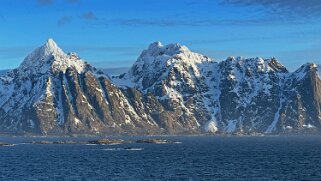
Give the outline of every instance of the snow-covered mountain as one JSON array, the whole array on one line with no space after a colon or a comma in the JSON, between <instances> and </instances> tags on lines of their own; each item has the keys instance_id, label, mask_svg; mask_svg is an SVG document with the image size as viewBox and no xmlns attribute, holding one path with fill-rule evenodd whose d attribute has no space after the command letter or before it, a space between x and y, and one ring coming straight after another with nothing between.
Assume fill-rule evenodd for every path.
<instances>
[{"instance_id":1,"label":"snow-covered mountain","mask_svg":"<svg viewBox=\"0 0 321 181\"><path fill-rule=\"evenodd\" d=\"M55 134L61 135L66 134L188 134L206 133L225 134L248 134L263 133L267 134L319 132L321 128L320 122L321 84L320 76L321 67L314 64L305 64L296 71L291 73L275 59L230 57L226 60L218 62L206 56L190 51L187 47L177 44L163 45L159 42L152 43L140 56L128 72L119 76L111 77L88 64L74 53L65 54L53 40L49 39L45 44L27 56L19 67L0 77L0 132L14 133Z\"/></svg>"},{"instance_id":2,"label":"snow-covered mountain","mask_svg":"<svg viewBox=\"0 0 321 181\"><path fill-rule=\"evenodd\" d=\"M46 44L37 49L25 58L21 65L16 69L11 71L4 76L0 78L0 128L2 132L6 132L23 133L27 132L43 134L94 133L108 133L112 134L127 133L146 134L156 129L156 124L143 118L136 113L121 90L114 86L106 75L91 66L81 59L74 53L66 54L61 50L53 40L49 39ZM145 129L135 129L137 126Z\"/></svg>"},{"instance_id":3,"label":"snow-covered mountain","mask_svg":"<svg viewBox=\"0 0 321 181\"><path fill-rule=\"evenodd\" d=\"M178 44L171 44L164 46L159 42L155 42L150 45L147 50L144 50L129 72L113 79L113 82L120 87L131 87L136 89L144 94L150 94L156 97L161 104L169 113L170 117L167 118L165 128L171 132L175 132L176 127L192 130L200 130L209 120L211 115L209 113L213 107L210 98L205 97L206 91L210 91L207 83L208 79L203 75L208 70L215 68L216 63L208 57L192 52L186 47Z\"/></svg>"},{"instance_id":4,"label":"snow-covered mountain","mask_svg":"<svg viewBox=\"0 0 321 181\"><path fill-rule=\"evenodd\" d=\"M321 128L319 115L320 109L318 95L321 89L319 66L307 64L314 69L306 70L302 68L292 73L288 70L274 58L269 59L255 58L230 57L223 61L217 62L205 56L190 51L187 47L176 44L171 44L164 46L159 42L154 42L140 56L128 73L113 78L113 82L121 87L133 87L144 93L155 95L162 105L180 116L175 120L186 126L186 122L199 128L198 130L215 133L234 133L249 134L262 133L266 134L283 133L315 132ZM304 107L289 108L289 104L293 104L296 96L302 96L309 100L304 103ZM307 84L307 80L303 80L305 76L315 76L309 79L314 81ZM309 114L301 114L302 110L315 110ZM302 83L296 82L299 76ZM310 100L317 95L317 100ZM302 89L299 93L297 89Z\"/></svg>"}]
</instances>

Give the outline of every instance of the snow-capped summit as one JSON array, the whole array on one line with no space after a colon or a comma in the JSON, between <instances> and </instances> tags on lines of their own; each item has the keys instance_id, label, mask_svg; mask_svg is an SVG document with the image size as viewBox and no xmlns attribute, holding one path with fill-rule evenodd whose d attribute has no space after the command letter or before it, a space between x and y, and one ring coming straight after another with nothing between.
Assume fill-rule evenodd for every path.
<instances>
[{"instance_id":1,"label":"snow-capped summit","mask_svg":"<svg viewBox=\"0 0 321 181\"><path fill-rule=\"evenodd\" d=\"M26 57L22 63L19 68L23 73L45 73L49 71L56 72L62 71L65 72L67 68L71 68L76 70L79 73L83 72L86 66L86 63L82 60L75 54L71 53L67 54L55 43L53 39L48 39L46 43L42 46L36 49L30 54Z\"/></svg>"},{"instance_id":2,"label":"snow-capped summit","mask_svg":"<svg viewBox=\"0 0 321 181\"><path fill-rule=\"evenodd\" d=\"M141 56L147 55L151 56L155 56L164 55L172 56L176 54L178 54L182 52L186 52L190 50L185 46L178 44L180 43L169 44L165 46L162 43L158 41L153 43L152 43L149 45L147 50L143 51L142 55Z\"/></svg>"},{"instance_id":3,"label":"snow-capped summit","mask_svg":"<svg viewBox=\"0 0 321 181\"><path fill-rule=\"evenodd\" d=\"M64 54L64 53L61 49L56 43L53 39L49 38L43 47L46 53L51 54Z\"/></svg>"},{"instance_id":4,"label":"snow-capped summit","mask_svg":"<svg viewBox=\"0 0 321 181\"><path fill-rule=\"evenodd\" d=\"M144 93L155 95L165 109L174 112L170 116L171 118L165 123L170 131L183 129L187 121L188 123L188 127L193 130L196 130L206 122L209 116L210 116L207 111L211 111L211 115L217 113L207 106L211 104L214 110L215 109L210 97L205 98L204 94L209 94L210 89L207 85L216 73L210 74L209 71L215 71L216 62L209 57L190 51L187 47L177 43L173 44L163 45L159 42L156 42L149 45L147 49L143 51L128 73L112 79L116 85L127 87L135 88ZM196 114L201 115L197 120ZM172 124L176 126L178 128L173 128ZM212 131L217 129L211 129Z\"/></svg>"},{"instance_id":5,"label":"snow-capped summit","mask_svg":"<svg viewBox=\"0 0 321 181\"><path fill-rule=\"evenodd\" d=\"M22 64L25 65L33 65L41 63L46 61L51 58L55 55L57 56L61 56L65 55L65 54L61 48L55 43L53 39L48 39L46 43L40 47L36 49L25 58Z\"/></svg>"},{"instance_id":6,"label":"snow-capped summit","mask_svg":"<svg viewBox=\"0 0 321 181\"><path fill-rule=\"evenodd\" d=\"M200 75L200 65L204 62L213 62L213 60L208 57L191 51L185 46L181 45L177 43L172 44L164 45L160 42L155 42L150 44L147 49L143 51L127 74L123 75L121 79L115 78L114 81L117 84L121 86L130 86L135 84L135 87L141 89L141 90L149 88L151 85L155 84L155 81L161 80L169 76L172 71L181 72L182 75L186 76L187 79L192 79L192 77Z\"/></svg>"},{"instance_id":7,"label":"snow-capped summit","mask_svg":"<svg viewBox=\"0 0 321 181\"><path fill-rule=\"evenodd\" d=\"M20 67L9 72L4 76L0 78L0 131L9 132L28 132L44 134L64 134L69 132L88 133L113 132L121 132L121 130L131 128L125 132L131 131L136 132L136 127L148 130L156 130L156 126L150 119L139 117L130 104L125 96L116 86L112 85L108 77L82 60L74 53L67 54L50 38L44 45L38 48L26 57Z\"/></svg>"},{"instance_id":8,"label":"snow-capped summit","mask_svg":"<svg viewBox=\"0 0 321 181\"><path fill-rule=\"evenodd\" d=\"M191 52L186 46L181 45L178 43L169 44L164 46L161 42L157 41L149 45L147 49L143 51L139 57L138 58L135 64L143 64L146 66L150 64L154 64L156 60L160 66L167 64L167 65L173 62L182 61L186 61L195 62L193 61L200 59L192 56L196 56L196 53ZM169 61L172 57L173 61Z\"/></svg>"}]
</instances>

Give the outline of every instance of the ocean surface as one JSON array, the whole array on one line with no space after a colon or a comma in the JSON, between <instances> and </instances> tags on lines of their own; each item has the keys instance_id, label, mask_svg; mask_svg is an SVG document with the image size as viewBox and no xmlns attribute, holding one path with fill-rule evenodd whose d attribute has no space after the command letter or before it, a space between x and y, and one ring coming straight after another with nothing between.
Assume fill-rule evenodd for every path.
<instances>
[{"instance_id":1,"label":"ocean surface","mask_svg":"<svg viewBox=\"0 0 321 181\"><path fill-rule=\"evenodd\" d=\"M178 140L181 144L136 144L102 145L43 145L17 144L34 140L57 140L57 138L16 138L0 137L0 141L15 143L16 145L12 146L0 147L0 180L125 180L321 180L321 136L286 137L282 136L264 137L226 137L204 136L180 136L176 137L159 137L163 139ZM143 137L122 137L123 139L132 140L140 139ZM88 138L72 138L76 139L90 139ZM70 138L59 138L68 140Z\"/></svg>"}]
</instances>

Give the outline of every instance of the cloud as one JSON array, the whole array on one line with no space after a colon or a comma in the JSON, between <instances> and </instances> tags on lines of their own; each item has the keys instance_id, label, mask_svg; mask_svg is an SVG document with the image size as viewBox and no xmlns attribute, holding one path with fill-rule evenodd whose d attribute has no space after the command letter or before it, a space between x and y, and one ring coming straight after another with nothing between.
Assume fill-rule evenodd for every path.
<instances>
[{"instance_id":1,"label":"cloud","mask_svg":"<svg viewBox=\"0 0 321 181\"><path fill-rule=\"evenodd\" d=\"M258 35L249 34L241 36L240 35L236 36L215 37L213 37L206 39L197 39L191 40L191 39L184 41L190 44L197 45L212 44L223 43L228 42L228 43L232 42L255 41L263 41L280 40L284 40L292 42L301 43L301 41L305 42L308 41L312 41L316 39L319 39L320 36L316 36L321 30L321 29L312 29L314 30L309 30L301 31L303 30L298 30L279 32L276 34L264 35L266 34Z\"/></svg>"},{"instance_id":2,"label":"cloud","mask_svg":"<svg viewBox=\"0 0 321 181\"><path fill-rule=\"evenodd\" d=\"M45 5L50 5L54 3L54 0L37 0L37 3L40 5L47 6Z\"/></svg>"},{"instance_id":3,"label":"cloud","mask_svg":"<svg viewBox=\"0 0 321 181\"><path fill-rule=\"evenodd\" d=\"M77 20L77 17L68 16L64 16L62 17L57 21L57 25L59 26L63 26L68 24L71 23L72 19L76 18ZM94 20L98 19L97 18L94 13L89 11L90 12L87 12L83 13L80 17L80 19L88 21Z\"/></svg>"},{"instance_id":4,"label":"cloud","mask_svg":"<svg viewBox=\"0 0 321 181\"><path fill-rule=\"evenodd\" d=\"M129 17L113 18L106 19L102 18L98 18L91 12L84 13L81 17L84 19L98 19L97 23L107 26L117 25L120 26L142 26L165 27L187 27L230 26L261 26L299 24L315 23L317 21L321 19L321 0L219 0L215 2L210 0L187 0L187 5L192 7L192 12L179 12L175 15L171 14L167 16L155 18L148 17L144 18ZM212 9L208 17L201 17L197 15L198 10L196 10L206 6L208 7L213 6L217 6L223 10L227 11L231 10L231 15L219 14L222 12L217 12L217 16L211 16Z\"/></svg>"},{"instance_id":5,"label":"cloud","mask_svg":"<svg viewBox=\"0 0 321 181\"><path fill-rule=\"evenodd\" d=\"M72 21L71 17L67 16L65 16L61 17L57 22L58 27L59 26L63 26L67 24L71 23L71 19Z\"/></svg>"},{"instance_id":6,"label":"cloud","mask_svg":"<svg viewBox=\"0 0 321 181\"><path fill-rule=\"evenodd\" d=\"M321 1L319 0L224 0L219 4L224 5L231 5L241 7L254 7L262 9L266 12L265 13L271 16L275 15L278 16L284 16L292 18L312 18L321 15Z\"/></svg>"},{"instance_id":7,"label":"cloud","mask_svg":"<svg viewBox=\"0 0 321 181\"><path fill-rule=\"evenodd\" d=\"M82 19L87 20L96 20L97 18L95 14L93 12L89 11L84 13L81 15L81 17Z\"/></svg>"},{"instance_id":8,"label":"cloud","mask_svg":"<svg viewBox=\"0 0 321 181\"><path fill-rule=\"evenodd\" d=\"M133 18L131 19L113 19L105 21L105 25L107 25L107 26L111 24L115 25L128 26L153 26L168 27L187 26L191 27L192 26L198 27L203 26L217 26L226 25L233 26L235 25L240 26L245 25L243 26L254 25L265 25L268 23L276 23L269 19L265 19L263 22L262 19L254 19L256 18L250 19L200 19L196 20L190 19L165 19L167 18L159 19L143 19Z\"/></svg>"}]
</instances>

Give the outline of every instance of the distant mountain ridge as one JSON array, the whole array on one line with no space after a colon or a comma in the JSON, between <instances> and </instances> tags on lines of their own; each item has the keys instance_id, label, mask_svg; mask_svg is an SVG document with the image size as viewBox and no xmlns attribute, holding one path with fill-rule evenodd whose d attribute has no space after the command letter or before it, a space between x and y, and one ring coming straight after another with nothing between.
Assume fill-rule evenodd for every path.
<instances>
[{"instance_id":1,"label":"distant mountain ridge","mask_svg":"<svg viewBox=\"0 0 321 181\"><path fill-rule=\"evenodd\" d=\"M321 94L320 66L312 63L305 64L294 72L290 72L274 58L269 59L255 58L230 57L224 61L218 62L206 56L191 51L186 47L179 44L170 44L165 46L158 42L152 43L139 57L132 67L125 73L118 76L110 76L90 65L81 59L74 53L64 53L53 40L49 39L45 44L27 56L21 65L16 69L10 71L0 78L0 131L4 133L55 135L78 134L140 135L153 134L198 134L202 133L221 134L285 134L320 133L321 127L321 116L320 112Z\"/></svg>"},{"instance_id":2,"label":"distant mountain ridge","mask_svg":"<svg viewBox=\"0 0 321 181\"><path fill-rule=\"evenodd\" d=\"M0 76L4 76L6 73L10 71L10 69L2 69L4 70L0 70Z\"/></svg>"},{"instance_id":3,"label":"distant mountain ridge","mask_svg":"<svg viewBox=\"0 0 321 181\"><path fill-rule=\"evenodd\" d=\"M104 73L109 75L110 76L116 76L127 72L130 69L127 67L115 67L113 68L96 68L98 69L104 72ZM4 70L0 70L0 76L3 76L8 72L12 70L8 69L2 69Z\"/></svg>"},{"instance_id":4,"label":"distant mountain ridge","mask_svg":"<svg viewBox=\"0 0 321 181\"><path fill-rule=\"evenodd\" d=\"M104 73L109 75L110 76L117 76L121 74L125 73L131 68L127 67L116 67L112 68L96 68L103 71Z\"/></svg>"}]
</instances>

